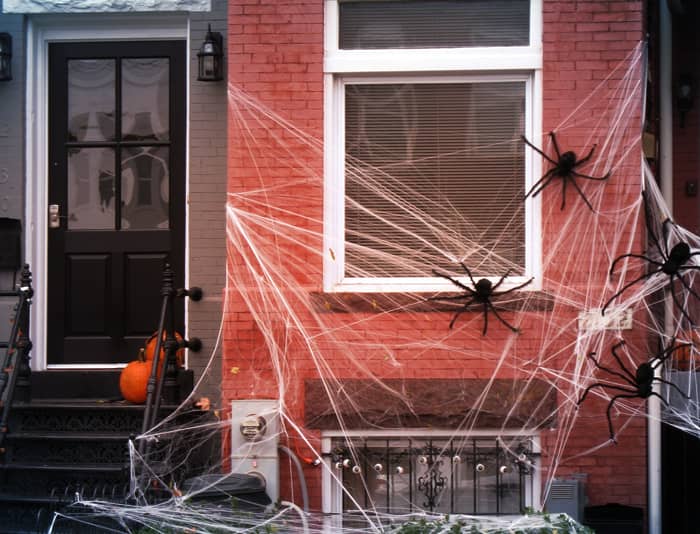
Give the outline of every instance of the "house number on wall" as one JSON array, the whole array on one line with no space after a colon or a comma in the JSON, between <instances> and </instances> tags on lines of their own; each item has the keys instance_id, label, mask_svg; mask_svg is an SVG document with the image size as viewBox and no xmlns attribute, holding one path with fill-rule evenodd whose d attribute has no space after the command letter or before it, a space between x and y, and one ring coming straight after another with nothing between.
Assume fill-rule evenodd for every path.
<instances>
[{"instance_id":1,"label":"house number on wall","mask_svg":"<svg viewBox=\"0 0 700 534\"><path fill-rule=\"evenodd\" d=\"M7 168L3 167L4 168L0 168L0 184L4 184L8 182L9 180L9 172Z\"/></svg>"}]
</instances>

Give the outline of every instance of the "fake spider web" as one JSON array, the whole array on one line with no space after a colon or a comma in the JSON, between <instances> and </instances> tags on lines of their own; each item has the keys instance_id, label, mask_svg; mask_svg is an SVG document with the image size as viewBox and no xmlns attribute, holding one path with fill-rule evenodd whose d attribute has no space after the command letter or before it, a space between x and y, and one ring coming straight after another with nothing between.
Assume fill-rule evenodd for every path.
<instances>
[{"instance_id":1,"label":"fake spider web","mask_svg":"<svg viewBox=\"0 0 700 534\"><path fill-rule=\"evenodd\" d=\"M450 454L467 456L473 435L498 437L507 464L516 465L521 434L530 448L526 457L542 504L555 479L584 475L592 464L625 474L620 458L643 467L647 402L642 399L618 399L610 410L618 445L609 440L606 410L616 391L604 387L594 388L579 406L583 391L594 382L630 387L591 364L591 353L606 367L620 371L610 349L622 340L620 362L631 372L673 343L693 343L694 329L674 306L671 289L690 317L700 324L700 304L691 293L659 272L629 287L609 303L604 316L599 312L613 295L651 266L648 261L632 258L619 262L613 277L608 270L617 257L633 252L660 261L659 252L639 237L647 234L641 190L645 188L650 220L660 241L668 211L649 168L640 164L644 52L641 44L595 88L577 93L578 106L551 121L561 148L584 154L596 143L595 153L582 172L597 176L612 173L607 182L577 182L593 207L591 212L570 186L565 209L561 209L561 185L556 179L534 199L512 198L500 218L518 225L527 201L540 216L541 261L538 286L493 301L498 311L521 332L516 335L492 316L487 335L482 335L483 315L479 307L461 314L451 330L448 326L457 308L431 308L426 304L436 291L414 291L326 293L322 289L324 263L332 266L342 253L324 242L323 197L335 193L324 181L320 125L308 132L233 84L228 88L233 149L229 193L226 208L229 261L221 334L201 381L178 412L135 441L131 451L132 485L127 505L81 496L79 503L90 512L57 517L57 522L80 521L92 524L107 515L131 533L147 526L157 532L382 532L413 517L436 518L417 498L387 515L384 503L355 498L370 492L366 468L353 473L363 455L362 427L369 436L395 436L398 416L419 421L426 411L408 385L418 380L457 383L469 405L451 411L449 402L439 408L451 413L451 426L442 428L440 447L449 440ZM304 466L302 478L294 462L280 461L282 500L275 509L259 514L196 498L246 461L232 446L232 399L276 399L280 433L272 437ZM406 203L393 187L392 168L376 168L348 160L345 175L397 207L408 226L393 225L399 233L427 226L436 238L418 257L396 245L380 261L431 277L435 266L451 265L451 276L464 277L458 263L484 257L479 235L463 232L460 257L454 254L455 231L434 221L453 220L459 228L469 227L447 200L427 213L424 206ZM663 421L700 438L700 405L695 378L696 348L675 352L660 369L662 378L677 385L686 395L661 387ZM461 517L484 532L545 526L543 517L475 517L456 514L443 525L445 533ZM338 486L354 520L331 520L318 510L322 481ZM324 451L318 421L336 420L335 442L344 443L343 456ZM700 250L700 238L677 225L667 225L669 247L683 239L693 251ZM208 473L208 486L188 490L181 481L184 472ZM387 220L387 214L359 205L368 223ZM591 495L608 485L607 475L586 480ZM695 269L684 269L682 275L688 286L700 292ZM193 402L204 395L212 401L209 411L193 410ZM359 275L366 269L347 258L345 272ZM553 154L546 135L532 143ZM516 137L502 141L504 151L524 142ZM500 412L490 419L483 417L501 401ZM220 367L221 385L208 375ZM555 403L533 400L533 391ZM419 438L427 435L423 427L412 431ZM532 183L549 168L544 163ZM501 235L516 231L506 223ZM497 263L506 266L510 260L499 256ZM363 383L374 396L363 396ZM536 434L536 447L527 441Z\"/></svg>"}]
</instances>

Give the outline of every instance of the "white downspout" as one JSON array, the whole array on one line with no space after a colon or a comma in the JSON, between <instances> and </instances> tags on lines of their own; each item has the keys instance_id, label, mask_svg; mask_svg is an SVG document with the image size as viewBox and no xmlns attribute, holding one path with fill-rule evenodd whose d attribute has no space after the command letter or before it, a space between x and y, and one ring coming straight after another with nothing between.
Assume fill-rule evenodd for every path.
<instances>
[{"instance_id":1,"label":"white downspout","mask_svg":"<svg viewBox=\"0 0 700 534\"><path fill-rule=\"evenodd\" d=\"M660 163L661 191L671 214L673 214L673 114L672 19L666 0L661 0L659 4L659 46L660 50L659 71L660 95ZM661 404L658 398L650 396L648 405L648 500L649 534L662 534L662 493L661 460L662 456L661 431ZM672 317L672 311L667 303L665 316L667 324ZM666 324L667 332L670 325Z\"/></svg>"}]
</instances>

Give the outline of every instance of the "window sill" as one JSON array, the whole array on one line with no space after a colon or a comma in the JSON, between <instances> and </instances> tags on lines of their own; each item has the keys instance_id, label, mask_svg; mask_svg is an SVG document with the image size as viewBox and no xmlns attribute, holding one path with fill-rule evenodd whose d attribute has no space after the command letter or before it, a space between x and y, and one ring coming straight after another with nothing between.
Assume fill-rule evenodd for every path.
<instances>
[{"instance_id":1,"label":"window sill","mask_svg":"<svg viewBox=\"0 0 700 534\"><path fill-rule=\"evenodd\" d=\"M321 313L327 312L340 313L369 312L381 313L392 312L455 312L465 303L434 300L429 300L425 293L366 293L344 292L334 293L312 292L310 297L314 311ZM535 312L552 311L554 302L554 297L542 291L521 291L507 295L501 300L498 296L492 301L497 310ZM446 298L458 296L463 293L457 292L432 292L431 295ZM470 311L479 312L483 311L480 304L471 304Z\"/></svg>"}]
</instances>

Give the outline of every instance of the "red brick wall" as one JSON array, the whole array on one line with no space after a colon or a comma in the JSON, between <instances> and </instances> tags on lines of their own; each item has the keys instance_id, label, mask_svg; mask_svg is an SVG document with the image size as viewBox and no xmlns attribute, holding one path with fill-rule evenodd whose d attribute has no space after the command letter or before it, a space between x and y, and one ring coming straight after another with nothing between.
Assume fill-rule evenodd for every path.
<instances>
[{"instance_id":1,"label":"red brick wall","mask_svg":"<svg viewBox=\"0 0 700 534\"><path fill-rule=\"evenodd\" d=\"M233 97L229 113L229 192L234 194L233 208L243 206L247 211L305 227L311 232L305 245L275 241L275 228L260 224L255 235L267 252L280 252L279 259L306 291L320 291L321 254L309 250L323 245L319 239L323 199L322 183L302 180L304 173L322 176L322 150L298 140L291 131L241 105ZM231 0L229 4L228 68L232 91L243 91L310 136L321 141L323 129L323 1L317 0L274 2ZM544 0L543 71L543 131L554 129L600 84L613 85L621 73L606 79L637 44L641 36L642 5L639 1ZM577 335L575 329L565 330L579 311L572 306L558 305L550 312L525 312L517 344L509 349L512 335L493 318L487 339L480 336L480 316L474 314L479 328L451 338L463 353L473 351L474 357L450 357L449 346L443 352L396 349L388 360L387 355L370 349L359 355L362 372L339 350L325 353L337 377L489 378L497 365L493 357L512 350L512 358L530 362L532 354L542 354L543 319L552 329L563 332L547 347L548 366L557 368L557 353L562 352L561 366L571 366L569 356ZM223 367L224 399L277 397L279 375L294 378L287 384L285 403L291 417L303 424L303 379L318 375L300 339L291 339L282 360L270 355L245 299L257 297L246 291L259 285L266 274L256 267L255 277L248 272L252 256L236 245L229 251L229 269L236 272L237 284L227 295ZM594 400L582 406L561 462L556 467L556 477L586 473L589 504L618 503L645 506L645 420L638 418L627 424L618 445L587 452L605 441L608 430L601 417L606 403ZM599 274L599 290L603 292L610 258L604 255L606 228L619 234L619 221L605 220L595 237L584 232L596 221L570 187L566 208L577 212L573 219L560 209L560 188L556 184L543 192L543 249L546 281L544 289L559 292L590 290L591 271ZM448 313L411 313L396 317L359 313L323 314L325 328L362 321L363 329L348 331L349 343L365 337L392 346L390 340L410 336L431 344L445 338ZM638 149L630 137L630 152L606 186L603 208L631 204L639 197ZM290 180L300 180L292 195L278 204L293 203L298 213L292 214L249 202L236 194L265 187L283 189ZM583 155L594 142L586 125L573 120L560 135L560 145ZM313 508L320 508L320 472L309 467L307 471ZM283 461L283 498L290 498L290 470ZM284 293L291 306L304 303L305 296L290 289ZM271 309L257 301L272 322L284 319L284 311ZM598 109L596 100L577 111L577 116L588 117ZM290 445L307 457L307 448L292 435ZM554 445L556 433L543 435L545 450ZM570 261L574 249L588 262L583 270L580 261ZM571 402L559 422L564 426L573 410ZM507 367L499 376L518 376L519 372ZM584 184L584 191L596 194L595 184ZM546 476L554 467L545 456ZM284 139L289 151L280 151L279 139ZM561 240L563 225L570 229ZM543 147L545 139L534 142Z\"/></svg>"}]
</instances>

